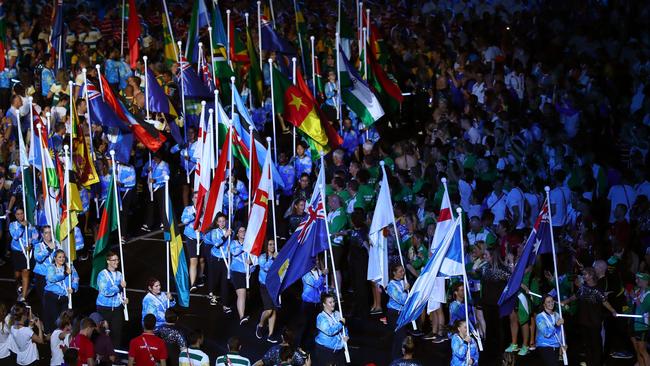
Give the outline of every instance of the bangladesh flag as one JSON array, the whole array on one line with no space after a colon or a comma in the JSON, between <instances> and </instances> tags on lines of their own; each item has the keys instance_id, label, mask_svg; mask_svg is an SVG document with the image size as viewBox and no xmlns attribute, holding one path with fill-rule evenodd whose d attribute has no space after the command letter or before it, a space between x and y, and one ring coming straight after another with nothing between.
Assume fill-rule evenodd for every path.
<instances>
[{"instance_id":1,"label":"bangladesh flag","mask_svg":"<svg viewBox=\"0 0 650 366\"><path fill-rule=\"evenodd\" d=\"M106 202L103 211L96 239L95 248L93 254L91 281L91 286L97 290L97 276L106 266L106 255L110 248L109 241L110 235L118 226L118 207L114 192L114 181L111 176Z\"/></svg>"}]
</instances>

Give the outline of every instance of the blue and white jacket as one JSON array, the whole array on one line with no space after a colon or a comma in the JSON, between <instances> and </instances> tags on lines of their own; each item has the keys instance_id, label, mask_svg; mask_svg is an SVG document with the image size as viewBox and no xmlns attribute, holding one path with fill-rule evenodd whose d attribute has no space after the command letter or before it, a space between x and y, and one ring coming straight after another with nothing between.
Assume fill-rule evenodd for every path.
<instances>
[{"instance_id":1,"label":"blue and white jacket","mask_svg":"<svg viewBox=\"0 0 650 366\"><path fill-rule=\"evenodd\" d=\"M117 271L112 272L107 269L104 269L98 274L97 279L98 297L97 295L96 305L112 309L120 307L123 303L121 282L123 279L121 272Z\"/></svg>"},{"instance_id":2,"label":"blue and white jacket","mask_svg":"<svg viewBox=\"0 0 650 366\"><path fill-rule=\"evenodd\" d=\"M53 293L60 297L68 295L67 290L69 287L69 275L65 271L66 266L58 267L56 264L52 263L47 266L46 283L44 291ZM71 280L72 288L75 293L78 290L79 282L79 277L75 268L72 265L72 275Z\"/></svg>"}]
</instances>

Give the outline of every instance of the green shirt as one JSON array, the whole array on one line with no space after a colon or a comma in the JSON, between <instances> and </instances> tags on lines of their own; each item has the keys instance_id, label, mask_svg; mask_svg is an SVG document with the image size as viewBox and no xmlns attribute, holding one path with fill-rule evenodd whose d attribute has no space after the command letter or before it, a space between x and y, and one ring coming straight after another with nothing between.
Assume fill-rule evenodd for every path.
<instances>
[{"instance_id":1,"label":"green shirt","mask_svg":"<svg viewBox=\"0 0 650 366\"><path fill-rule=\"evenodd\" d=\"M373 187L369 184L363 184L359 185L359 189L357 193L357 197L359 197L363 203L363 208L367 211L373 208L373 203L375 199L375 195L376 193Z\"/></svg>"},{"instance_id":2,"label":"green shirt","mask_svg":"<svg viewBox=\"0 0 650 366\"><path fill-rule=\"evenodd\" d=\"M649 297L650 291L646 291L642 294L640 294L637 300L634 305L634 314L643 316L640 318L634 318L634 331L638 331L640 332L645 331L649 331L650 327L648 323L648 316L650 312L650 295Z\"/></svg>"},{"instance_id":3,"label":"green shirt","mask_svg":"<svg viewBox=\"0 0 650 366\"><path fill-rule=\"evenodd\" d=\"M344 236L340 235L334 235L346 229L348 224L348 216L344 208L341 207L333 211L328 212L327 221L328 219L329 230L331 235L332 245L339 246L343 245Z\"/></svg>"}]
</instances>

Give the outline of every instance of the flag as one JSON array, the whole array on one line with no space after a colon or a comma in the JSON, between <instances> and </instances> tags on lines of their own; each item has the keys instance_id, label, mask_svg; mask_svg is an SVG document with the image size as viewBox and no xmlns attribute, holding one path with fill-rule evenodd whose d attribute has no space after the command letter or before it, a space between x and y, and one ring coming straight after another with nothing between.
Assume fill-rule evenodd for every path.
<instances>
[{"instance_id":1,"label":"flag","mask_svg":"<svg viewBox=\"0 0 650 366\"><path fill-rule=\"evenodd\" d=\"M315 188L306 211L307 215L279 252L268 272L266 282L266 286L270 296L276 305L279 305L278 299L280 294L293 283L301 279L303 275L311 270L314 266L319 253L328 249L328 238L327 238L325 205L320 190ZM324 170L321 168L315 187L325 183Z\"/></svg>"},{"instance_id":2,"label":"flag","mask_svg":"<svg viewBox=\"0 0 650 366\"><path fill-rule=\"evenodd\" d=\"M214 54L212 56L213 67L215 71L216 78L227 84L230 82L229 78L235 74L227 61L227 53L226 46L228 41L220 10L218 3L214 3L214 6L212 18L212 42Z\"/></svg>"},{"instance_id":3,"label":"flag","mask_svg":"<svg viewBox=\"0 0 650 366\"><path fill-rule=\"evenodd\" d=\"M63 244L63 249L72 262L76 259L76 248L74 230L78 223L78 218L77 213L83 211L81 199L75 177L73 173L69 168L73 168L71 162L67 163L65 167L62 167L58 159L57 164L61 188L59 194L61 205L61 215L57 227L53 228L54 236L61 244L67 237L69 241L70 252L68 252L68 244ZM67 174L62 172L60 168L67 169ZM65 157L66 161L69 158ZM68 208L68 201L70 205Z\"/></svg>"},{"instance_id":4,"label":"flag","mask_svg":"<svg viewBox=\"0 0 650 366\"><path fill-rule=\"evenodd\" d=\"M246 44L248 55L249 55L250 65L248 78L249 88L251 91L251 96L256 103L261 106L264 103L263 88L262 71L260 67L257 54L255 49L253 45L252 38L249 30L247 28L246 33Z\"/></svg>"},{"instance_id":5,"label":"flag","mask_svg":"<svg viewBox=\"0 0 650 366\"><path fill-rule=\"evenodd\" d=\"M260 255L266 238L266 234L269 206L268 202L272 194L273 190L271 176L271 152L267 150L267 153L259 182L256 187L250 211L246 233L243 244L244 250L250 254L257 256Z\"/></svg>"},{"instance_id":6,"label":"flag","mask_svg":"<svg viewBox=\"0 0 650 366\"><path fill-rule=\"evenodd\" d=\"M101 220L98 228L92 262L91 285L93 288L97 289L97 276L106 266L106 256L111 246L109 242L110 234L118 228L118 210L119 212L118 205L114 192L114 186L115 182L112 176L109 183L107 198L103 207Z\"/></svg>"},{"instance_id":7,"label":"flag","mask_svg":"<svg viewBox=\"0 0 650 366\"><path fill-rule=\"evenodd\" d=\"M433 291L435 284L437 278L462 275L464 270L462 263L461 249L462 241L462 234L460 230L462 217L460 216L454 220L449 230L445 234L444 239L441 244L433 254L413 285L409 293L398 319L396 329L400 328L406 324L410 323L418 318L426 306Z\"/></svg>"},{"instance_id":8,"label":"flag","mask_svg":"<svg viewBox=\"0 0 650 366\"><path fill-rule=\"evenodd\" d=\"M341 48L339 50L341 58L345 64L345 68L348 72L348 76L352 84L350 88L342 88L342 99L351 110L359 117L366 127L369 127L384 115L384 111L376 96L360 77L355 69L350 65Z\"/></svg>"},{"instance_id":9,"label":"flag","mask_svg":"<svg viewBox=\"0 0 650 366\"><path fill-rule=\"evenodd\" d=\"M200 231L203 233L207 232L212 225L217 213L222 211L226 180L226 167L228 160L228 152L230 141L230 134L227 134L223 145L213 180L211 182L205 207L205 211L202 220ZM195 229L198 226L195 220Z\"/></svg>"},{"instance_id":10,"label":"flag","mask_svg":"<svg viewBox=\"0 0 650 366\"><path fill-rule=\"evenodd\" d=\"M509 280L500 297L498 303L500 307L500 315L505 316L510 314L514 308L521 290L520 288L525 272L526 268L533 265L538 254L548 253L552 251L551 235L549 221L548 202L546 199L538 215L532 230L526 242L522 253Z\"/></svg>"},{"instance_id":11,"label":"flag","mask_svg":"<svg viewBox=\"0 0 650 366\"><path fill-rule=\"evenodd\" d=\"M63 0L57 0L56 6L54 9L52 28L50 38L50 53L55 59L55 74L60 69L65 67L65 47L66 47L64 34L63 13Z\"/></svg>"},{"instance_id":12,"label":"flag","mask_svg":"<svg viewBox=\"0 0 650 366\"><path fill-rule=\"evenodd\" d=\"M399 109L399 105L403 102L403 98L402 93L396 81L389 78L382 66L377 60L375 56L372 52L367 52L369 67L369 84L373 86L375 90L379 95L383 102L389 106L392 111Z\"/></svg>"},{"instance_id":13,"label":"flag","mask_svg":"<svg viewBox=\"0 0 650 366\"><path fill-rule=\"evenodd\" d=\"M444 191L440 210L437 217L437 222L432 241L430 245L430 253L433 253L442 243L447 233L451 228L454 225L452 208L446 183L442 186L444 186Z\"/></svg>"},{"instance_id":14,"label":"flag","mask_svg":"<svg viewBox=\"0 0 650 366\"><path fill-rule=\"evenodd\" d=\"M86 143L86 139L81 132L79 124L79 116L77 112L76 100L74 100L70 108L70 119L72 135L72 165L75 169L77 173L77 178L80 184L85 187L89 187L94 184L99 182L99 176L95 167L95 163L90 155L90 151Z\"/></svg>"},{"instance_id":15,"label":"flag","mask_svg":"<svg viewBox=\"0 0 650 366\"><path fill-rule=\"evenodd\" d=\"M163 33L163 50L164 62L169 66L178 61L177 50L177 46L174 42L172 29L168 14L166 14L166 5L162 12L162 22L161 22Z\"/></svg>"},{"instance_id":16,"label":"flag","mask_svg":"<svg viewBox=\"0 0 650 366\"><path fill-rule=\"evenodd\" d=\"M109 128L106 132L108 143L109 141L109 151L114 149L115 153L115 160L124 164L128 164L130 160L132 148L134 140L133 134L129 132L123 132L118 129L114 128Z\"/></svg>"},{"instance_id":17,"label":"flag","mask_svg":"<svg viewBox=\"0 0 650 366\"><path fill-rule=\"evenodd\" d=\"M186 44L185 57L187 59L192 63L197 62L198 52L198 41L200 28L204 27L209 25L208 12L205 4L203 0L195 0L193 5L188 32Z\"/></svg>"},{"instance_id":18,"label":"flag","mask_svg":"<svg viewBox=\"0 0 650 366\"><path fill-rule=\"evenodd\" d=\"M216 88L211 71L208 65L206 57L202 54L199 55L200 61L200 75L203 82L206 85L210 92L214 92L215 88Z\"/></svg>"},{"instance_id":19,"label":"flag","mask_svg":"<svg viewBox=\"0 0 650 366\"><path fill-rule=\"evenodd\" d=\"M237 28L235 28L235 24L234 20L231 20L230 25L230 36L229 43L230 61L245 64L249 63L250 61L246 47L246 45L242 42L240 30Z\"/></svg>"},{"instance_id":20,"label":"flag","mask_svg":"<svg viewBox=\"0 0 650 366\"><path fill-rule=\"evenodd\" d=\"M270 22L262 17L261 31L262 45L262 50L270 51L274 51L278 53L289 55L295 55L296 53L295 49L290 45L288 41L280 37L272 27Z\"/></svg>"},{"instance_id":21,"label":"flag","mask_svg":"<svg viewBox=\"0 0 650 366\"><path fill-rule=\"evenodd\" d=\"M239 114L249 126L253 126L254 128L254 124L251 116L238 90L235 88L232 92L233 94L235 105Z\"/></svg>"},{"instance_id":22,"label":"flag","mask_svg":"<svg viewBox=\"0 0 650 366\"><path fill-rule=\"evenodd\" d=\"M130 62L130 68L135 69L137 61L140 57L138 40L141 34L141 29L140 24L139 17L137 13L136 0L129 0L129 15L127 32L128 34L128 39Z\"/></svg>"},{"instance_id":23,"label":"flag","mask_svg":"<svg viewBox=\"0 0 650 366\"><path fill-rule=\"evenodd\" d=\"M118 116L115 112L104 100L104 98L96 86L88 82L85 86L87 90L89 105L89 110L91 121L109 129L112 128L118 129L124 132L128 132L130 131L128 127Z\"/></svg>"},{"instance_id":24,"label":"flag","mask_svg":"<svg viewBox=\"0 0 650 366\"><path fill-rule=\"evenodd\" d=\"M388 247L387 232L386 228L393 223L395 217L393 212L387 176L384 171L378 196L369 232L370 247L369 252L367 280L376 282L385 288L391 279L389 276Z\"/></svg>"},{"instance_id":25,"label":"flag","mask_svg":"<svg viewBox=\"0 0 650 366\"><path fill-rule=\"evenodd\" d=\"M5 47L6 39L6 23L5 19L6 15L3 2L0 1L0 70L4 70L6 66L6 45Z\"/></svg>"},{"instance_id":26,"label":"flag","mask_svg":"<svg viewBox=\"0 0 650 366\"><path fill-rule=\"evenodd\" d=\"M149 107L150 111L168 114L175 116L179 116L176 110L156 78L152 70L149 68L146 74L146 79L148 91Z\"/></svg>"},{"instance_id":27,"label":"flag","mask_svg":"<svg viewBox=\"0 0 650 366\"><path fill-rule=\"evenodd\" d=\"M190 98L213 100L214 95L203 82L189 62L183 58L181 61L181 67L180 76L182 76L182 86L185 97Z\"/></svg>"},{"instance_id":28,"label":"flag","mask_svg":"<svg viewBox=\"0 0 650 366\"><path fill-rule=\"evenodd\" d=\"M169 242L172 271L178 294L178 304L183 307L189 307L190 298L189 285L189 274L181 237L180 232L177 226L171 201L168 192L165 198L166 209L163 221L164 233L165 240Z\"/></svg>"},{"instance_id":29,"label":"flag","mask_svg":"<svg viewBox=\"0 0 650 366\"><path fill-rule=\"evenodd\" d=\"M288 78L281 73L278 69L273 68L272 73L273 80L275 112L283 114L285 119L294 125L307 136L321 146L326 146L328 141L327 135L322 127L321 122L316 110L315 105L311 97L296 86L291 84Z\"/></svg>"},{"instance_id":30,"label":"flag","mask_svg":"<svg viewBox=\"0 0 650 366\"><path fill-rule=\"evenodd\" d=\"M130 113L120 99L116 95L103 75L102 74L100 82L102 83L104 94L104 99L108 105L123 122L125 122L136 138L140 142L146 147L153 152L156 152L163 144L166 140L166 137L156 129L153 125L141 120Z\"/></svg>"},{"instance_id":31,"label":"flag","mask_svg":"<svg viewBox=\"0 0 650 366\"><path fill-rule=\"evenodd\" d=\"M199 128L197 153L199 157L197 161L195 172L195 181L197 185L197 198L195 206L195 213L196 211L194 226L195 231L199 228L200 221L203 211L205 198L210 188L210 181L211 171L214 159L213 138L213 115L210 115L206 126L205 123L205 107L201 115Z\"/></svg>"},{"instance_id":32,"label":"flag","mask_svg":"<svg viewBox=\"0 0 650 366\"><path fill-rule=\"evenodd\" d=\"M34 188L32 172L30 168L30 164L28 154L24 143L23 134L20 128L20 123L18 123L19 130L17 134L19 142L19 159L21 176L25 200L24 206L25 208L25 214L28 221L33 225L35 225L35 216L34 216L36 200L34 194ZM31 140L33 145L39 141L37 140Z\"/></svg>"},{"instance_id":33,"label":"flag","mask_svg":"<svg viewBox=\"0 0 650 366\"><path fill-rule=\"evenodd\" d=\"M315 78L316 91L318 100L322 102L324 99L324 86L321 69L320 64L320 60L319 62L318 56L315 56L314 62L315 68Z\"/></svg>"}]
</instances>

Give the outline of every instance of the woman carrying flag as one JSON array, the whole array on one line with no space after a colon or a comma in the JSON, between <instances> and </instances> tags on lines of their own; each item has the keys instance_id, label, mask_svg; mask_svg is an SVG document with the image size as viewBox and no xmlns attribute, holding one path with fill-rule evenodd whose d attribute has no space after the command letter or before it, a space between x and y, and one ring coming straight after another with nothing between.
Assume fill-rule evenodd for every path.
<instances>
[{"instance_id":1,"label":"woman carrying flag","mask_svg":"<svg viewBox=\"0 0 650 366\"><path fill-rule=\"evenodd\" d=\"M18 301L23 301L27 296L29 285L30 268L34 268L31 264L31 251L32 245L38 238L38 231L27 221L23 208L16 208L14 213L15 217L15 221L11 222L9 226L9 231L12 239L11 244L12 261L14 265L14 274L16 281L20 281Z\"/></svg>"},{"instance_id":2,"label":"woman carrying flag","mask_svg":"<svg viewBox=\"0 0 650 366\"><path fill-rule=\"evenodd\" d=\"M156 318L156 329L165 323L165 314L166 310L176 305L171 293L167 293L161 292L161 285L159 280L152 277L147 282L147 293L142 302L142 320L148 314L153 314Z\"/></svg>"},{"instance_id":3,"label":"woman carrying flag","mask_svg":"<svg viewBox=\"0 0 650 366\"><path fill-rule=\"evenodd\" d=\"M553 297L547 294L543 299L543 311L536 316L536 346L539 354L545 366L554 366L558 364L559 356L559 352L563 352L561 349L562 345L561 338L561 325L565 323L558 313L554 311L555 305L555 301Z\"/></svg>"},{"instance_id":4,"label":"woman carrying flag","mask_svg":"<svg viewBox=\"0 0 650 366\"><path fill-rule=\"evenodd\" d=\"M59 249L55 251L53 264L48 265L43 298L43 317L45 333L50 334L55 328L55 322L61 312L66 309L68 302L68 298L73 292L77 291L79 283L79 278L77 273L73 266L69 263L66 255L63 250ZM67 278L72 275L71 279Z\"/></svg>"},{"instance_id":5,"label":"woman carrying flag","mask_svg":"<svg viewBox=\"0 0 650 366\"><path fill-rule=\"evenodd\" d=\"M247 284L246 286L247 279L246 278L252 270L251 265L252 264L250 255L244 249L243 243L246 232L246 227L242 226L237 229L237 239L231 242L230 251L232 260L231 265L231 281L236 292L237 301L236 304L241 326L249 321L249 317L245 315Z\"/></svg>"},{"instance_id":6,"label":"woman carrying flag","mask_svg":"<svg viewBox=\"0 0 650 366\"><path fill-rule=\"evenodd\" d=\"M386 291L389 297L387 305L388 310L387 312L388 328L391 333L396 329L397 321L400 313L407 299L408 295L409 284L404 281L405 271L404 266L397 264L393 266L391 272L392 280L388 283ZM402 344L406 336L406 327L401 327L400 329L396 330L393 339L391 351L391 357L396 358L400 356Z\"/></svg>"},{"instance_id":7,"label":"woman carrying flag","mask_svg":"<svg viewBox=\"0 0 650 366\"><path fill-rule=\"evenodd\" d=\"M457 320L452 327L453 335L451 341L452 347L452 357L450 365L453 366L478 366L479 354L475 340L469 335L467 324L465 320Z\"/></svg>"},{"instance_id":8,"label":"woman carrying flag","mask_svg":"<svg viewBox=\"0 0 650 366\"><path fill-rule=\"evenodd\" d=\"M260 269L258 277L260 285L260 295L262 299L263 307L263 311L261 315L260 320L256 328L256 336L258 339L262 339L262 330L265 324L268 320L268 336L267 341L271 342L275 327L276 315L276 309L266 287L266 280L267 274L277 255L275 243L273 239L267 241L265 250L259 257L258 262Z\"/></svg>"},{"instance_id":9,"label":"woman carrying flag","mask_svg":"<svg viewBox=\"0 0 650 366\"><path fill-rule=\"evenodd\" d=\"M333 294L325 293L321 297L321 303L324 310L317 316L316 325L318 333L315 339L316 344L314 352L314 366L337 365L345 365L344 344L348 339L345 328L345 321L340 312L335 310L336 302Z\"/></svg>"},{"instance_id":10,"label":"woman carrying flag","mask_svg":"<svg viewBox=\"0 0 650 366\"><path fill-rule=\"evenodd\" d=\"M216 306L218 303L217 297L214 293L215 289L219 291L218 293L221 298L224 313L228 314L232 312L228 305L228 284L227 280L229 269L229 251L231 230L226 227L226 216L222 213L217 213L216 218L217 228L208 232L204 239L205 244L210 247L210 256L208 260L208 297L211 305Z\"/></svg>"}]
</instances>

